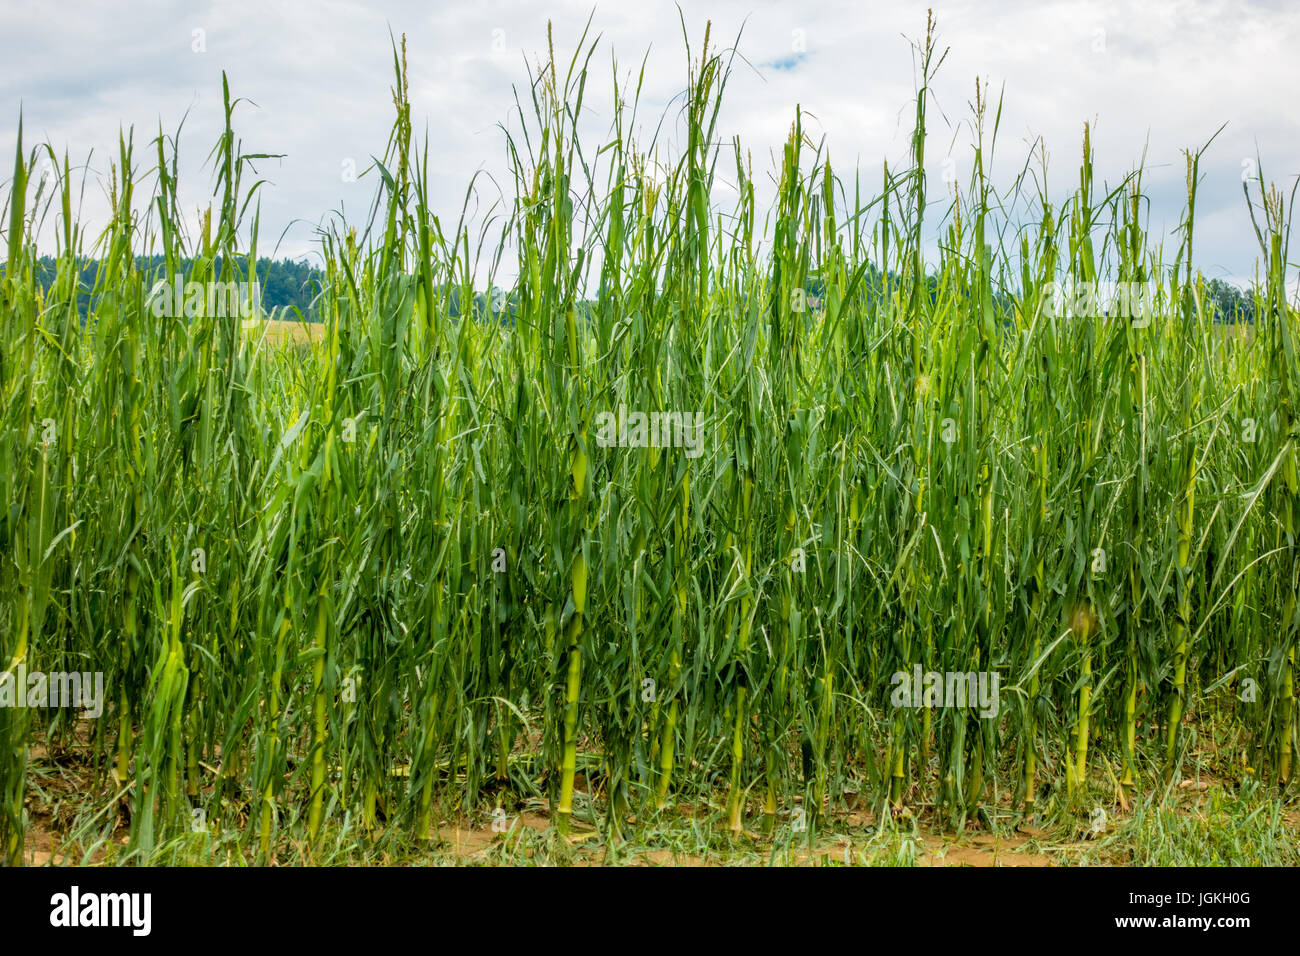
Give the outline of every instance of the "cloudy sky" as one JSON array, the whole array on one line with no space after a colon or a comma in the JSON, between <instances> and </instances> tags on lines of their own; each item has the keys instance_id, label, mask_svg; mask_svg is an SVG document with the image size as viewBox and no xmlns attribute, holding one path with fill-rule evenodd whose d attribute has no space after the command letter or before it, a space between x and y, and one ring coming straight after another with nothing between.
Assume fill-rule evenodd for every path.
<instances>
[{"instance_id":1,"label":"cloudy sky","mask_svg":"<svg viewBox=\"0 0 1300 956\"><path fill-rule=\"evenodd\" d=\"M392 117L390 32L407 35L416 136L427 130L436 210L453 222L477 171L479 220L508 182L503 124L517 126L512 86L525 98L529 67L544 55L548 18L554 23L557 55L571 56L589 16L597 46L584 122L597 143L611 116L611 53L624 80L647 58L637 138L648 142L661 115L668 116L660 147L671 156L687 63L677 5L661 0L514 2L165 2L36 4L4 0L0 42L0 156L12 156L20 108L28 146L42 140L90 167L82 214L95 227L103 226L105 184L121 127L135 125L138 162L147 173L151 137L185 122L181 140L182 202L191 210L209 202L213 177L204 163L221 125L221 72L228 72L233 94L253 101L235 114L244 151L286 154L258 167L271 184L262 192L262 253L311 257L316 226L341 209L351 222L363 219L375 190L374 176L345 182L349 160L360 170L383 151ZM1092 121L1098 179L1114 184L1145 157L1153 229L1173 230L1182 215L1185 192L1184 148L1197 148L1227 123L1205 156L1198 206L1197 259L1207 276L1252 276L1258 252L1241 189L1243 171L1258 153L1267 178L1289 188L1300 170L1300 112L1296 97L1300 5L1286 0L1233 0L1132 3L1001 0L934 4L941 46L950 48L934 87L927 169L932 183L970 172L970 102L977 76L1005 98L994 170L998 184L1008 187L1040 136L1048 149L1048 193L1057 200L1077 181L1083 123ZM915 75L911 42L924 35L926 4L905 2L683 2L680 8L696 54L708 20L716 46L739 43L719 128L725 143L738 133L765 182L799 105L814 139L824 138L835 171L851 186L855 166L873 195L884 162L901 167L907 159ZM725 204L727 160L715 198Z\"/></svg>"}]
</instances>

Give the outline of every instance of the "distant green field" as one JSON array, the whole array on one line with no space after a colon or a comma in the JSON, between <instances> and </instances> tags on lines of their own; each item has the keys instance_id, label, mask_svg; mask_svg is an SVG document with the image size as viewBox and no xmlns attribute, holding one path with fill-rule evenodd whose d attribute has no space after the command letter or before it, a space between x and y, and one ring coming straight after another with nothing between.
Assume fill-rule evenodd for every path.
<instances>
[{"instance_id":1,"label":"distant green field","mask_svg":"<svg viewBox=\"0 0 1300 956\"><path fill-rule=\"evenodd\" d=\"M306 323L294 321L274 320L266 320L245 330L248 336L255 339L260 337L264 330L267 342L282 344L304 344L321 342L326 328L323 323Z\"/></svg>"}]
</instances>

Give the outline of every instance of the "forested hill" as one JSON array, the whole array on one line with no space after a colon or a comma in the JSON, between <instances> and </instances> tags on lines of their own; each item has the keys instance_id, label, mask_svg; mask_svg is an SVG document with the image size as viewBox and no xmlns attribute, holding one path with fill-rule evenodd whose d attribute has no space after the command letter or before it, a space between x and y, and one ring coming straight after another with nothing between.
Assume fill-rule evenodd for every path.
<instances>
[{"instance_id":1,"label":"forested hill","mask_svg":"<svg viewBox=\"0 0 1300 956\"><path fill-rule=\"evenodd\" d=\"M268 313L281 307L291 310L284 318L294 320L293 308L297 310L306 321L321 321L312 304L320 289L324 274L304 260L258 258L257 277L260 287L262 308ZM1206 281L1204 303L1217 322L1254 322L1254 302L1251 294L1244 294L1235 286L1217 278ZM98 260L83 258L80 275L79 312L84 316L96 285ZM489 297L481 292L475 294L476 314L501 312L512 317L516 300L514 294L501 292L503 305L489 306ZM143 275L163 276L164 259L161 255L136 257L137 267ZM56 259L44 255L38 261L42 289L48 290L56 274ZM880 293L881 275L873 268L863 284L867 298ZM1004 292L996 292L994 297L1000 314L1005 318L1012 313L1011 300ZM193 266L192 259L182 259L181 264L182 280L187 281ZM460 315L458 289L451 291L451 315ZM821 282L811 277L808 287L810 296L821 296ZM241 277L247 275L247 260L240 256L236 262L236 270ZM216 258L215 271L220 276L222 265L221 256ZM932 291L937 285L937 278L930 276Z\"/></svg>"},{"instance_id":2,"label":"forested hill","mask_svg":"<svg viewBox=\"0 0 1300 956\"><path fill-rule=\"evenodd\" d=\"M273 260L262 256L257 263L256 278L260 288L262 308L268 312L281 307L295 308L309 321L319 320L311 306L323 279L323 273L306 262L287 259ZM81 292L78 297L80 313L84 316L95 289L99 265L97 259L83 258L80 271ZM164 256L136 256L136 267L142 274L163 277ZM57 260L43 255L38 261L41 286L47 291L55 278ZM193 265L193 259L182 259L181 266L182 281L188 281ZM235 264L240 277L247 276L247 259L240 257ZM222 258L217 256L214 273L221 275ZM292 313L284 318L297 319Z\"/></svg>"}]
</instances>

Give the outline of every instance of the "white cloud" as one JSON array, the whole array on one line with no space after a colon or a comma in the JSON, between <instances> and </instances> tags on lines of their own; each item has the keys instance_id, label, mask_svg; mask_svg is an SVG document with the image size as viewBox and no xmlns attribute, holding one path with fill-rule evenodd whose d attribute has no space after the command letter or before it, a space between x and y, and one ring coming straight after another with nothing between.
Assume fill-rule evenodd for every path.
<instances>
[{"instance_id":1,"label":"white cloud","mask_svg":"<svg viewBox=\"0 0 1300 956\"><path fill-rule=\"evenodd\" d=\"M211 177L203 162L221 127L221 70L228 72L233 93L257 103L236 113L236 129L246 151L286 153L285 159L258 165L271 184L262 191L262 252L286 232L279 253L300 256L313 248L313 225L341 207L356 222L368 211L374 180L344 184L341 163L382 154L391 121L392 56L388 31L407 34L415 135L428 133L434 202L445 224L456 221L469 179L481 169L510 191L502 124L511 122L514 84L527 105L526 66L545 58L547 15L555 22L556 55L570 57L587 17L600 41L588 86L584 129L598 145L611 115L611 49L623 82L633 85L646 55L637 140L648 144L661 113L672 104L662 146L680 149L674 97L685 84L686 59L676 5L660 0L618 3L553 2L545 11L520 0L431 6L419 2L335 3L83 4L57 10L8 2L0 45L0 157L12 157L20 102L27 144L44 139L79 162L94 148L91 168L106 179L120 124L135 124L136 162L147 170L158 125L171 134L188 110L182 142L182 202L192 210L210 201ZM1146 150L1153 226L1175 227L1182 213L1183 148L1202 145L1225 121L1228 125L1206 155L1198 207L1197 255L1209 273L1249 276L1257 251L1240 188L1241 161L1259 152L1269 177L1286 184L1300 171L1300 132L1289 55L1300 40L1300 10L1282 2L1018 2L955 2L937 7L941 44L950 49L934 88L928 170L934 183L948 154L960 176L970 171L969 108L976 76L989 80L993 100L1005 93L994 176L1005 187L1024 165L1029 143L1041 135L1048 145L1050 194L1057 200L1077 181L1082 124L1094 120L1098 180L1116 184ZM724 144L737 134L766 185L799 104L814 141L824 135L833 167L851 191L855 164L869 195L878 189L883 161L900 168L906 162L914 97L913 40L924 31L925 5L830 2L795 5L754 1L684 4L686 29L696 56L707 17L715 47L743 34L718 128ZM107 202L92 187L84 211L93 227L102 227ZM717 165L723 183L735 178L728 152ZM481 179L483 209L497 196L490 182ZM193 52L194 30L204 30L205 53Z\"/></svg>"}]
</instances>

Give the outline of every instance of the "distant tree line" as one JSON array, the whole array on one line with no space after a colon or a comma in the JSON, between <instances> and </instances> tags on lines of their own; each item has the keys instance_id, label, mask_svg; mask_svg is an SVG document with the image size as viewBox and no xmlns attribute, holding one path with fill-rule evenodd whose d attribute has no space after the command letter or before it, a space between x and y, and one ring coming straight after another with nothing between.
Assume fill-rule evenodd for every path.
<instances>
[{"instance_id":1,"label":"distant tree line","mask_svg":"<svg viewBox=\"0 0 1300 956\"><path fill-rule=\"evenodd\" d=\"M1222 279L1215 278L1205 281L1201 306L1211 315L1213 322L1232 324L1242 322L1250 324L1255 321L1255 300L1253 295ZM858 286L858 298L865 303L873 304L879 301L885 289L885 273L869 263ZM994 288L992 295L995 314L1006 324L1012 321L1016 313L1016 302L1012 295L1004 289ZM804 286L808 294L819 304L824 294L824 281L813 272ZM939 296L939 276L930 272L924 279L932 306ZM902 277L891 270L888 274L888 283L896 288Z\"/></svg>"},{"instance_id":2,"label":"distant tree line","mask_svg":"<svg viewBox=\"0 0 1300 956\"><path fill-rule=\"evenodd\" d=\"M322 321L314 304L323 283L324 273L302 260L260 258L256 267L263 311L269 313L277 309L289 310L286 318L295 319L294 309L308 322ZM1217 277L1206 282L1203 305L1212 311L1214 321L1223 323L1254 322L1255 303L1252 295ZM493 287L490 291L474 293L472 315L479 321L496 321L503 325L513 326L518 307L518 294ZM79 312L84 317L92 302L99 266L98 260L87 257L80 260ZM858 285L857 296L864 304L877 300L885 287L885 275L870 264ZM136 257L136 268L147 276L163 277L164 256L154 255ZM57 273L58 261L44 255L37 262L42 289L48 291ZM995 310L1005 322L1015 314L1012 297L1002 290L994 290ZM814 271L804 286L814 308L820 305L825 292L823 280ZM455 317L462 315L460 287L454 286L447 290L450 316ZM237 257L234 263L238 281L247 281L247 257ZM180 269L182 281L188 281L193 269L193 259L182 259ZM926 277L932 302L938 295L938 277L932 274ZM583 301L578 311L590 317L595 303ZM215 259L215 274L222 274L222 257ZM896 284L900 278L890 273L889 284Z\"/></svg>"},{"instance_id":3,"label":"distant tree line","mask_svg":"<svg viewBox=\"0 0 1300 956\"><path fill-rule=\"evenodd\" d=\"M1215 321L1233 324L1240 322L1253 323L1255 319L1255 300L1253 295L1243 292L1235 286L1221 279L1215 278L1205 283L1206 292L1203 304L1213 306Z\"/></svg>"},{"instance_id":4,"label":"distant tree line","mask_svg":"<svg viewBox=\"0 0 1300 956\"><path fill-rule=\"evenodd\" d=\"M261 308L268 313L278 308L296 309L308 322L320 321L313 303L320 290L324 273L305 262L288 259L274 260L262 256L257 262L256 279L259 287ZM99 260L87 257L79 260L78 310L84 318L92 306L99 270ZM165 278L165 258L161 255L135 257L136 268L152 282ZM56 278L59 262L51 256L41 256L37 263L39 279L42 289L47 292ZM232 261L236 274L231 281L248 281L248 257L237 257ZM180 261L180 280L187 283L193 271L193 260L187 258ZM222 276L223 257L217 256L214 263L214 275ZM287 318L297 320L291 310Z\"/></svg>"}]
</instances>

